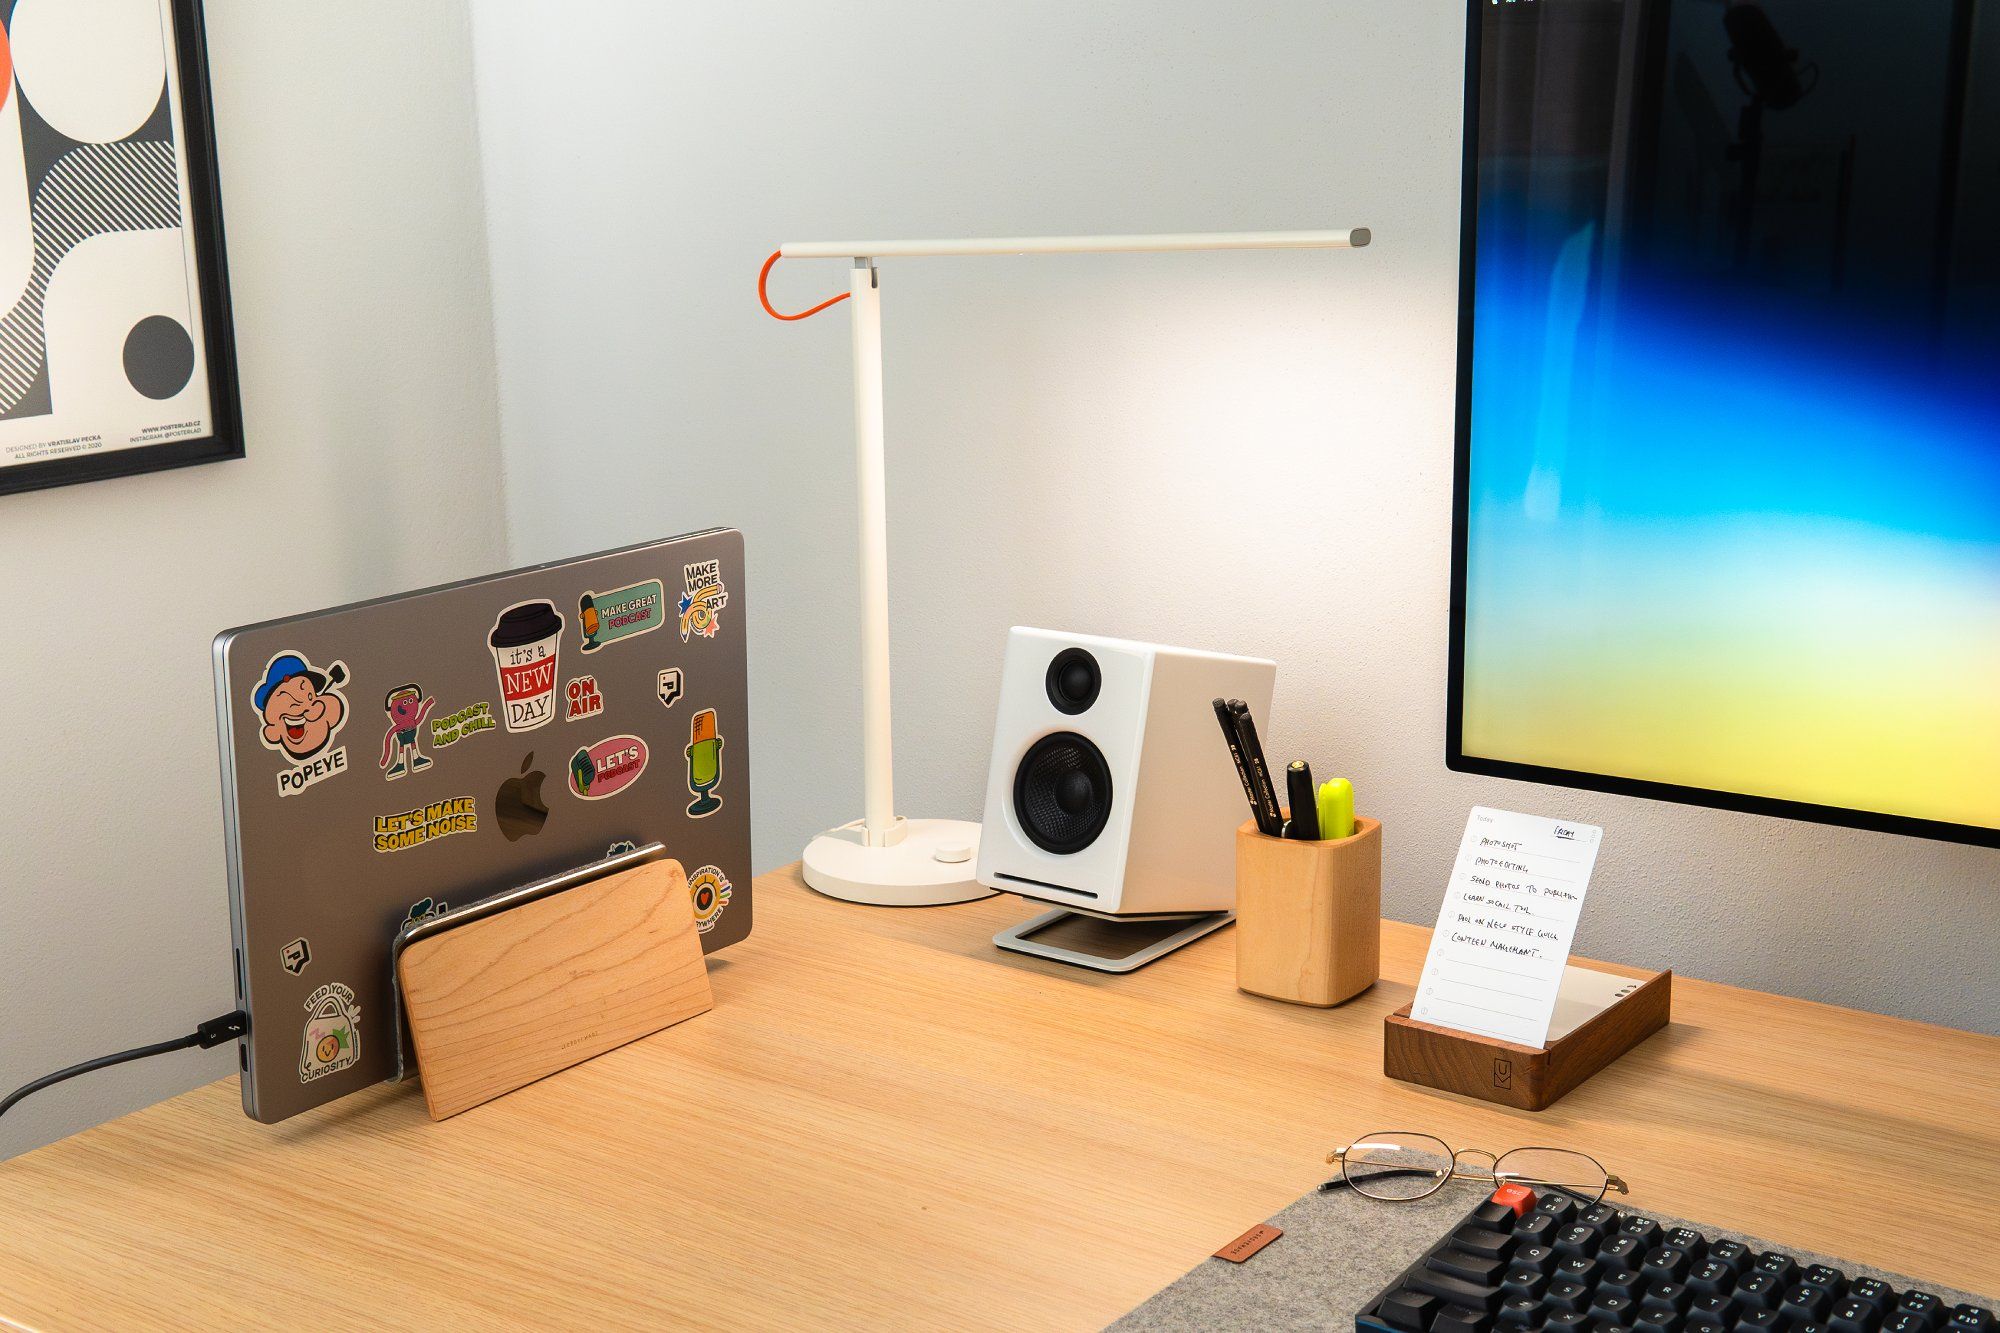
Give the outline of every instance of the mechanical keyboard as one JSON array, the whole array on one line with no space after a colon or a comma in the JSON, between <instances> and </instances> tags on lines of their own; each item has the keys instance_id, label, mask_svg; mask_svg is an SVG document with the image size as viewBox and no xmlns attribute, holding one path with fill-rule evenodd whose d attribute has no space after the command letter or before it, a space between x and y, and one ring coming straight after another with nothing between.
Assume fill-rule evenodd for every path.
<instances>
[{"instance_id":1,"label":"mechanical keyboard","mask_svg":"<svg viewBox=\"0 0 2000 1333\"><path fill-rule=\"evenodd\" d=\"M1356 1333L1792 1333L2000 1333L1993 1311L1966 1303L1949 1307L1936 1295L1915 1289L1900 1291L1873 1277L1850 1279L1841 1270L1822 1264L1806 1265L1781 1251L1757 1252L1734 1240L1712 1240L1689 1228L1664 1228L1654 1220L1555 1192L1508 1183L1496 1191L1356 1315Z\"/></svg>"}]
</instances>

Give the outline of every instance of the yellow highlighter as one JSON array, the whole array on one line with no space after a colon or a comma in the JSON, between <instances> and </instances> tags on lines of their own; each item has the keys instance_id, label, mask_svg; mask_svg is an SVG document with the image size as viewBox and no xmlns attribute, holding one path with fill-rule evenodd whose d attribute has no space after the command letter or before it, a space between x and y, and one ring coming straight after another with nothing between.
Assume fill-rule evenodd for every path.
<instances>
[{"instance_id":1,"label":"yellow highlighter","mask_svg":"<svg viewBox=\"0 0 2000 1333\"><path fill-rule=\"evenodd\" d=\"M1318 789L1316 799L1320 838L1325 841L1350 837L1354 831L1354 796L1351 782L1343 777L1323 782Z\"/></svg>"}]
</instances>

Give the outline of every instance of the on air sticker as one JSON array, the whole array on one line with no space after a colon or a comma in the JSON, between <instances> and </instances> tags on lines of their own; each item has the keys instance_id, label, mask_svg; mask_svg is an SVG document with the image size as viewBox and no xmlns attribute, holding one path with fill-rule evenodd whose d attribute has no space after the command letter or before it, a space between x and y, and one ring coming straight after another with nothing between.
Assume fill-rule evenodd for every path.
<instances>
[{"instance_id":1,"label":"on air sticker","mask_svg":"<svg viewBox=\"0 0 2000 1333\"><path fill-rule=\"evenodd\" d=\"M585 800L605 799L627 788L643 773L649 758L648 749L643 738L630 735L619 735L607 738L591 746L578 749L571 758L568 769L569 786L574 794Z\"/></svg>"},{"instance_id":2,"label":"on air sticker","mask_svg":"<svg viewBox=\"0 0 2000 1333\"><path fill-rule=\"evenodd\" d=\"M501 612L489 636L501 692L504 724L511 733L535 730L553 719L563 618L552 602L541 599L519 603Z\"/></svg>"},{"instance_id":3,"label":"on air sticker","mask_svg":"<svg viewBox=\"0 0 2000 1333\"><path fill-rule=\"evenodd\" d=\"M724 739L719 735L716 713L714 709L704 709L694 714L691 720L690 743L686 751L688 766L687 779L688 789L696 798L687 808L687 813L694 818L709 816L722 808L724 800L714 794L722 779L720 758Z\"/></svg>"},{"instance_id":4,"label":"on air sticker","mask_svg":"<svg viewBox=\"0 0 2000 1333\"><path fill-rule=\"evenodd\" d=\"M408 683L391 690L384 698L384 708L389 721L378 766L384 770L386 779L393 780L428 767L434 762L420 753L420 732L435 704L435 697L425 696L418 684Z\"/></svg>"},{"instance_id":5,"label":"on air sticker","mask_svg":"<svg viewBox=\"0 0 2000 1333\"><path fill-rule=\"evenodd\" d=\"M685 644L692 635L713 639L720 627L720 613L728 604L728 595L722 581L719 558L684 564L684 593L678 603L680 637Z\"/></svg>"},{"instance_id":6,"label":"on air sticker","mask_svg":"<svg viewBox=\"0 0 2000 1333\"><path fill-rule=\"evenodd\" d=\"M582 634L581 653L592 653L619 639L630 638L658 629L665 623L664 586L656 578L607 592L584 592L579 601L579 628Z\"/></svg>"},{"instance_id":7,"label":"on air sticker","mask_svg":"<svg viewBox=\"0 0 2000 1333\"><path fill-rule=\"evenodd\" d=\"M584 675L571 679L565 687L565 721L575 721L601 713L604 709L604 698L595 677L591 675Z\"/></svg>"},{"instance_id":8,"label":"on air sticker","mask_svg":"<svg viewBox=\"0 0 2000 1333\"><path fill-rule=\"evenodd\" d=\"M465 796L436 802L392 814L376 816L373 821L373 847L378 852L396 852L456 834L477 832L477 816L474 796Z\"/></svg>"},{"instance_id":9,"label":"on air sticker","mask_svg":"<svg viewBox=\"0 0 2000 1333\"><path fill-rule=\"evenodd\" d=\"M713 865L704 865L697 870L688 882L698 932L704 934L710 931L729 904L732 894L732 884L719 868Z\"/></svg>"},{"instance_id":10,"label":"on air sticker","mask_svg":"<svg viewBox=\"0 0 2000 1333\"><path fill-rule=\"evenodd\" d=\"M252 691L251 704L264 723L258 736L266 748L283 754L292 766L277 773L277 784L281 797L291 796L346 770L346 749L331 744L348 719L348 704L340 688L348 680L344 662L335 660L322 670L313 666L301 653L286 651L275 654L265 666L260 682Z\"/></svg>"},{"instance_id":11,"label":"on air sticker","mask_svg":"<svg viewBox=\"0 0 2000 1333\"><path fill-rule=\"evenodd\" d=\"M659 670L656 685L657 694L663 706L671 708L684 693L684 680L682 670L677 667Z\"/></svg>"},{"instance_id":12,"label":"on air sticker","mask_svg":"<svg viewBox=\"0 0 2000 1333\"><path fill-rule=\"evenodd\" d=\"M493 715L490 702L480 701L461 708L447 715L430 719L431 742L433 750L444 749L469 736L498 728L499 722Z\"/></svg>"},{"instance_id":13,"label":"on air sticker","mask_svg":"<svg viewBox=\"0 0 2000 1333\"><path fill-rule=\"evenodd\" d=\"M359 1008L353 989L339 983L329 983L314 991L305 1003L307 1014L299 1066L302 1084L351 1068L360 1057Z\"/></svg>"}]
</instances>

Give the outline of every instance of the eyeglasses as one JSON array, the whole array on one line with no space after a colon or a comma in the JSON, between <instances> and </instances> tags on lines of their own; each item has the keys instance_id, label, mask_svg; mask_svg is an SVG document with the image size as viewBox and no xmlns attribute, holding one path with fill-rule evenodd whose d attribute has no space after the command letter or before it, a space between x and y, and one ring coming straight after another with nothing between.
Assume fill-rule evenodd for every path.
<instances>
[{"instance_id":1,"label":"eyeglasses","mask_svg":"<svg viewBox=\"0 0 2000 1333\"><path fill-rule=\"evenodd\" d=\"M1572 1150L1540 1147L1517 1148L1497 1155L1482 1149L1455 1150L1433 1135L1398 1131L1372 1133L1327 1155L1327 1162L1340 1164L1341 1176L1320 1186L1323 1191L1345 1186L1366 1197L1386 1201L1408 1201L1429 1197L1453 1177L1494 1185L1517 1184L1561 1191L1594 1204L1600 1201L1608 1190L1628 1194L1627 1183L1607 1172L1592 1156ZM1485 1157L1489 1164L1483 1167L1462 1161L1467 1157Z\"/></svg>"}]
</instances>

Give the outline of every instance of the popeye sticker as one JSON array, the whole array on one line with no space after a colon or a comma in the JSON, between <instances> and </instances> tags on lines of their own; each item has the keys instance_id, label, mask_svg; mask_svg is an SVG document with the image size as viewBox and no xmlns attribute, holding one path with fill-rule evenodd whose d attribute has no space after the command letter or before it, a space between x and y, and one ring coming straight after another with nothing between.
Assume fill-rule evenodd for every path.
<instances>
[{"instance_id":1,"label":"popeye sticker","mask_svg":"<svg viewBox=\"0 0 2000 1333\"><path fill-rule=\"evenodd\" d=\"M688 881L698 933L706 934L710 931L729 904L732 894L732 887L729 880L717 866L706 865L699 868Z\"/></svg>"},{"instance_id":2,"label":"popeye sticker","mask_svg":"<svg viewBox=\"0 0 2000 1333\"><path fill-rule=\"evenodd\" d=\"M280 795L288 797L346 770L346 748L331 745L348 718L348 705L340 689L347 679L345 664L336 660L323 669L316 668L300 653L285 651L272 656L251 696L252 707L263 720L260 739L265 748L282 753L292 766L276 774Z\"/></svg>"},{"instance_id":3,"label":"popeye sticker","mask_svg":"<svg viewBox=\"0 0 2000 1333\"><path fill-rule=\"evenodd\" d=\"M378 767L385 770L385 779L393 780L429 767L433 761L420 753L420 731L436 703L434 696L425 696L418 684L408 683L391 690L385 697L384 706L389 722Z\"/></svg>"},{"instance_id":4,"label":"popeye sticker","mask_svg":"<svg viewBox=\"0 0 2000 1333\"><path fill-rule=\"evenodd\" d=\"M300 1081L307 1083L352 1067L359 1059L359 1008L353 989L338 983L330 983L315 990L305 1003L307 1015L300 1060Z\"/></svg>"},{"instance_id":5,"label":"popeye sticker","mask_svg":"<svg viewBox=\"0 0 2000 1333\"><path fill-rule=\"evenodd\" d=\"M569 785L574 794L585 800L605 799L627 788L643 773L649 757L647 745L641 737L619 734L588 747L579 749L572 755L568 770Z\"/></svg>"},{"instance_id":6,"label":"popeye sticker","mask_svg":"<svg viewBox=\"0 0 2000 1333\"><path fill-rule=\"evenodd\" d=\"M539 728L554 719L559 649L564 620L553 604L546 600L533 600L510 606L499 615L489 637L501 691L504 723L509 732L523 732Z\"/></svg>"},{"instance_id":7,"label":"popeye sticker","mask_svg":"<svg viewBox=\"0 0 2000 1333\"><path fill-rule=\"evenodd\" d=\"M685 591L678 603L680 637L685 644L693 634L712 639L719 630L720 613L728 604L728 595L722 581L719 558L684 564L684 579Z\"/></svg>"},{"instance_id":8,"label":"popeye sticker","mask_svg":"<svg viewBox=\"0 0 2000 1333\"><path fill-rule=\"evenodd\" d=\"M720 757L724 742L718 731L716 711L712 709L705 709L695 713L691 719L690 743L685 752L688 764L687 782L689 791L697 798L687 807L687 815L696 818L706 817L721 809L724 801L714 794L722 779Z\"/></svg>"},{"instance_id":9,"label":"popeye sticker","mask_svg":"<svg viewBox=\"0 0 2000 1333\"><path fill-rule=\"evenodd\" d=\"M580 651L588 655L617 640L634 637L660 628L665 622L664 586L660 580L654 579L607 592L584 592L579 601L579 628L583 636Z\"/></svg>"}]
</instances>

